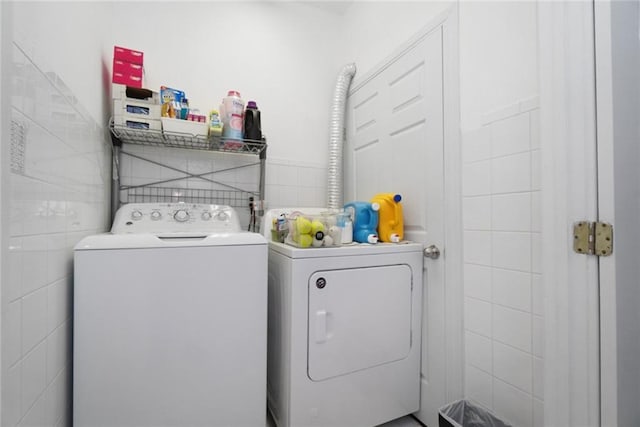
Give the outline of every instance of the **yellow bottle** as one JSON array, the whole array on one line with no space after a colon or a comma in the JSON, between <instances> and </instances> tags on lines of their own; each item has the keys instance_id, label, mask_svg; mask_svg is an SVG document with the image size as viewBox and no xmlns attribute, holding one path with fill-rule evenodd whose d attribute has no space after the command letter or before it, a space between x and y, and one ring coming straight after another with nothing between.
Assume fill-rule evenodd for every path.
<instances>
[{"instance_id":1,"label":"yellow bottle","mask_svg":"<svg viewBox=\"0 0 640 427\"><path fill-rule=\"evenodd\" d=\"M211 110L209 114L209 136L220 136L222 133L222 124L218 110Z\"/></svg>"},{"instance_id":2,"label":"yellow bottle","mask_svg":"<svg viewBox=\"0 0 640 427\"><path fill-rule=\"evenodd\" d=\"M378 203L380 207L379 212L378 235L382 242L393 243L400 242L403 238L403 211L401 201L401 195L393 193L378 193L371 200L372 203Z\"/></svg>"}]
</instances>

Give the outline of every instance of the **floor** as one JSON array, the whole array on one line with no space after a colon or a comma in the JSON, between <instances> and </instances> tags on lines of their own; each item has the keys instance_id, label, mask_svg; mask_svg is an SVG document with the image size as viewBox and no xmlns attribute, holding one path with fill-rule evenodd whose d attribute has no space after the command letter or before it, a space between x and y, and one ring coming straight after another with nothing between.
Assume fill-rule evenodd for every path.
<instances>
[{"instance_id":1,"label":"floor","mask_svg":"<svg viewBox=\"0 0 640 427\"><path fill-rule=\"evenodd\" d=\"M411 416L407 416L388 422L376 427L425 427L421 423L417 421L418 420ZM270 414L268 412L267 419L267 427L276 427L276 426Z\"/></svg>"},{"instance_id":2,"label":"floor","mask_svg":"<svg viewBox=\"0 0 640 427\"><path fill-rule=\"evenodd\" d=\"M415 418L411 416L407 416L400 418L378 426L379 427L423 427L423 425Z\"/></svg>"}]
</instances>

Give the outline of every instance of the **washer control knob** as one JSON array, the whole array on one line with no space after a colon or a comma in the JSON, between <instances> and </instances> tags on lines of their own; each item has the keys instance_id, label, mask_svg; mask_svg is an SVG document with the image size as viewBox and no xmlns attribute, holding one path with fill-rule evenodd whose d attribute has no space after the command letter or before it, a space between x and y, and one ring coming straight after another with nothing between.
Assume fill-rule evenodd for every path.
<instances>
[{"instance_id":1,"label":"washer control knob","mask_svg":"<svg viewBox=\"0 0 640 427\"><path fill-rule=\"evenodd\" d=\"M184 222L189 220L189 214L186 210L180 209L181 210L177 210L174 214L174 219L179 222Z\"/></svg>"},{"instance_id":2,"label":"washer control knob","mask_svg":"<svg viewBox=\"0 0 640 427\"><path fill-rule=\"evenodd\" d=\"M161 219L162 217L162 215L160 211L155 210L153 211L152 211L150 215L152 220L156 221Z\"/></svg>"},{"instance_id":3,"label":"washer control knob","mask_svg":"<svg viewBox=\"0 0 640 427\"><path fill-rule=\"evenodd\" d=\"M210 211L204 211L201 216L202 220L207 221L211 219L212 217L212 215Z\"/></svg>"},{"instance_id":4,"label":"washer control knob","mask_svg":"<svg viewBox=\"0 0 640 427\"><path fill-rule=\"evenodd\" d=\"M223 211L219 211L216 216L216 219L219 221L227 221L229 220L229 216L227 212Z\"/></svg>"},{"instance_id":5,"label":"washer control knob","mask_svg":"<svg viewBox=\"0 0 640 427\"><path fill-rule=\"evenodd\" d=\"M138 210L134 210L131 214L131 218L134 220L139 220L143 218L143 216L142 212Z\"/></svg>"}]
</instances>

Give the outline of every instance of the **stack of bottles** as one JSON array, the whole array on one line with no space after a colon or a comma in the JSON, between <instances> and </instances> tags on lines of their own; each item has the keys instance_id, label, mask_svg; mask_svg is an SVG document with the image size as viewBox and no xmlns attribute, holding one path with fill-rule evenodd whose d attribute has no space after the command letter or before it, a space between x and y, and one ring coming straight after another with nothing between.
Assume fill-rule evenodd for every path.
<instances>
[{"instance_id":1,"label":"stack of bottles","mask_svg":"<svg viewBox=\"0 0 640 427\"><path fill-rule=\"evenodd\" d=\"M125 89L128 94L133 88L123 85L114 84L114 115L117 120L115 124L143 130L162 130L166 133L188 134L197 137L219 138L222 146L229 149L240 148L245 142L258 143L264 143L261 125L261 114L256 101L248 101L246 106L238 91L230 90L217 109L210 110L208 115L200 113L198 109L191 107L184 91L179 89L161 85L159 94L146 89L135 89L145 95L130 99L124 97Z\"/></svg>"},{"instance_id":2,"label":"stack of bottles","mask_svg":"<svg viewBox=\"0 0 640 427\"><path fill-rule=\"evenodd\" d=\"M210 133L221 136L221 141L223 146L228 149L232 149L241 147L246 139L250 142L262 142L261 119L261 114L255 101L249 101L246 106L239 92L231 89L222 100L219 111L214 110L210 112Z\"/></svg>"},{"instance_id":3,"label":"stack of bottles","mask_svg":"<svg viewBox=\"0 0 640 427\"><path fill-rule=\"evenodd\" d=\"M374 196L370 202L358 201L345 204L344 209L349 215L353 222L353 240L360 243L369 243L374 244L379 241L387 243L398 243L402 241L404 237L403 228L403 211L401 202L402 198L400 194L392 193L379 193Z\"/></svg>"}]
</instances>

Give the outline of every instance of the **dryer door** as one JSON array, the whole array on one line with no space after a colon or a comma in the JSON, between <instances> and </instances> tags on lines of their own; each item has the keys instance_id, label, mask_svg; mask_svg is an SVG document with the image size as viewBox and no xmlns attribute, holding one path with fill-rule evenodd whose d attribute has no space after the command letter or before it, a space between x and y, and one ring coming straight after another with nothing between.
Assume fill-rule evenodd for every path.
<instances>
[{"instance_id":1,"label":"dryer door","mask_svg":"<svg viewBox=\"0 0 640 427\"><path fill-rule=\"evenodd\" d=\"M402 359L408 356L411 345L412 275L410 267L405 264L388 266L321 271L312 274L309 281L308 358L308 377L315 381L319 381Z\"/></svg>"}]
</instances>

